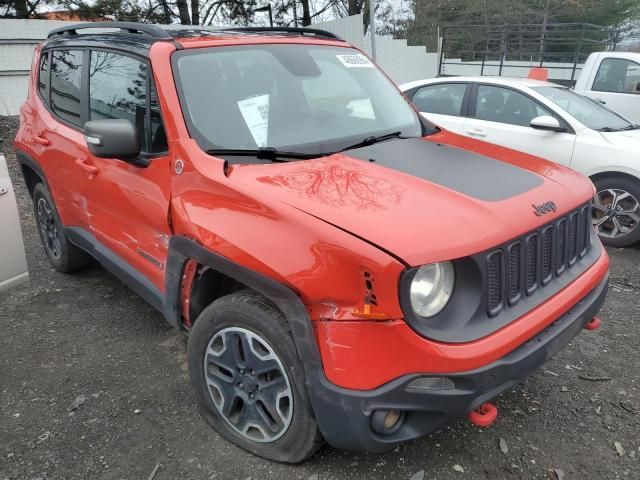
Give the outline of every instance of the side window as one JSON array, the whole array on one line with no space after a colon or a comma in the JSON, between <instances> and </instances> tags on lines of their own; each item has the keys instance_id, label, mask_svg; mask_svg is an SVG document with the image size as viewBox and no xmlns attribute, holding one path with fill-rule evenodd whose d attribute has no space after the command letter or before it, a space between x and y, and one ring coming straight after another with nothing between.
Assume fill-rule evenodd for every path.
<instances>
[{"instance_id":1,"label":"side window","mask_svg":"<svg viewBox=\"0 0 640 480\"><path fill-rule=\"evenodd\" d=\"M150 78L147 64L130 57L110 52L98 51L92 51L89 72L89 116L90 120L109 119L126 119L136 126L139 136L139 142L142 151L150 153L167 151L166 138L162 124L155 86L152 81L149 87ZM146 95L150 86L150 96Z\"/></svg>"},{"instance_id":2,"label":"side window","mask_svg":"<svg viewBox=\"0 0 640 480\"><path fill-rule=\"evenodd\" d=\"M92 51L89 72L89 120L112 119L123 119L130 120L133 125L137 127L141 149L147 152L148 146L145 137L145 120L147 93L147 65L130 57L109 52L97 51Z\"/></svg>"},{"instance_id":3,"label":"side window","mask_svg":"<svg viewBox=\"0 0 640 480\"><path fill-rule=\"evenodd\" d=\"M47 81L48 63L49 53L45 52L41 54L39 69L38 78L38 90L41 97L43 101L47 102L47 95L46 91Z\"/></svg>"},{"instance_id":4,"label":"side window","mask_svg":"<svg viewBox=\"0 0 640 480\"><path fill-rule=\"evenodd\" d=\"M50 104L53 112L58 116L74 125L81 126L81 84L83 55L83 51L79 50L52 50L51 73L51 81Z\"/></svg>"},{"instance_id":5,"label":"side window","mask_svg":"<svg viewBox=\"0 0 640 480\"><path fill-rule=\"evenodd\" d=\"M640 94L640 64L629 60L613 58L609 58L602 61L595 78L593 86L593 91Z\"/></svg>"},{"instance_id":6,"label":"side window","mask_svg":"<svg viewBox=\"0 0 640 480\"><path fill-rule=\"evenodd\" d=\"M552 113L533 100L523 94L513 90L495 86L479 85L476 103L476 113L475 117L478 119L520 126L529 126L532 119L541 116L554 116Z\"/></svg>"},{"instance_id":7,"label":"side window","mask_svg":"<svg viewBox=\"0 0 640 480\"><path fill-rule=\"evenodd\" d=\"M465 93L467 88L467 84L454 83L442 84L427 86L420 89L413 95L413 103L420 112L456 116L460 116Z\"/></svg>"}]
</instances>

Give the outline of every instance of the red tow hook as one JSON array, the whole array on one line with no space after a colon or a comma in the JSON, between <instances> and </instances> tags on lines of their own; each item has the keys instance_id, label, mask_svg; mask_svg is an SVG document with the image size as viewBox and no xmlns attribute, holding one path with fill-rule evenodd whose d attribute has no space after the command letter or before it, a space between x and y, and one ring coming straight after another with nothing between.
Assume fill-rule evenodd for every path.
<instances>
[{"instance_id":1,"label":"red tow hook","mask_svg":"<svg viewBox=\"0 0 640 480\"><path fill-rule=\"evenodd\" d=\"M595 317L583 327L586 328L584 329L591 331L597 330L601 325L601 321L599 318Z\"/></svg>"},{"instance_id":2,"label":"red tow hook","mask_svg":"<svg viewBox=\"0 0 640 480\"><path fill-rule=\"evenodd\" d=\"M468 417L469 421L474 424L481 427L488 427L497 419L498 413L496 406L490 403L484 403L478 408L468 413Z\"/></svg>"}]
</instances>

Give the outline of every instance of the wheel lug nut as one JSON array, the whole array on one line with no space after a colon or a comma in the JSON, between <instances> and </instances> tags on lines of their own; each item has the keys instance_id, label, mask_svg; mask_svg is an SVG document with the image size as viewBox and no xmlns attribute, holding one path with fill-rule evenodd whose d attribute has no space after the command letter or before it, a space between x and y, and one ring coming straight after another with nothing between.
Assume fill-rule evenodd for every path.
<instances>
[{"instance_id":1,"label":"wheel lug nut","mask_svg":"<svg viewBox=\"0 0 640 480\"><path fill-rule=\"evenodd\" d=\"M245 371L244 369L240 369L240 374L244 375Z\"/></svg>"},{"instance_id":2,"label":"wheel lug nut","mask_svg":"<svg viewBox=\"0 0 640 480\"><path fill-rule=\"evenodd\" d=\"M254 376L255 376L255 371L253 370L251 370L251 375Z\"/></svg>"},{"instance_id":3,"label":"wheel lug nut","mask_svg":"<svg viewBox=\"0 0 640 480\"><path fill-rule=\"evenodd\" d=\"M240 383L239 386L240 389L244 389L244 387L242 383Z\"/></svg>"},{"instance_id":4,"label":"wheel lug nut","mask_svg":"<svg viewBox=\"0 0 640 480\"><path fill-rule=\"evenodd\" d=\"M251 400L252 399L256 396L252 393L250 395Z\"/></svg>"}]
</instances>

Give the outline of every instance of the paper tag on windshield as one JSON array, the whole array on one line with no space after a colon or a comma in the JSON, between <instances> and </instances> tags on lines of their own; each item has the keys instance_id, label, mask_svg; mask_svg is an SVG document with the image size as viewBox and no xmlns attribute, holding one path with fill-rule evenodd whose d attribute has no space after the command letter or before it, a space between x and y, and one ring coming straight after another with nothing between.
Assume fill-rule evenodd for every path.
<instances>
[{"instance_id":1,"label":"paper tag on windshield","mask_svg":"<svg viewBox=\"0 0 640 480\"><path fill-rule=\"evenodd\" d=\"M269 94L253 97L239 101L237 103L245 122L251 133L255 142L258 147L263 147L267 145L268 137L269 101Z\"/></svg>"},{"instance_id":2,"label":"paper tag on windshield","mask_svg":"<svg viewBox=\"0 0 640 480\"><path fill-rule=\"evenodd\" d=\"M363 55L359 54L351 54L349 55L335 55L338 59L345 67L352 68L374 68L373 64L372 64L368 58Z\"/></svg>"}]
</instances>

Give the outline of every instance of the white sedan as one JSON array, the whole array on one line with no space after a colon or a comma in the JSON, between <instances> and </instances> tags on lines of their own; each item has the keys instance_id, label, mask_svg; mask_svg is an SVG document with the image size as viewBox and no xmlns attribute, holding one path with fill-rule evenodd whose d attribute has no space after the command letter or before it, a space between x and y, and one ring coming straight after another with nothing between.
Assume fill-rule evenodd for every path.
<instances>
[{"instance_id":1,"label":"white sedan","mask_svg":"<svg viewBox=\"0 0 640 480\"><path fill-rule=\"evenodd\" d=\"M609 245L623 247L640 241L640 126L636 125L599 103L556 84L528 79L479 77L443 77L407 83L399 87L423 115L437 125L453 132L535 155L570 167L590 177L596 186L597 194L594 202L593 221L603 242Z\"/></svg>"}]
</instances>

